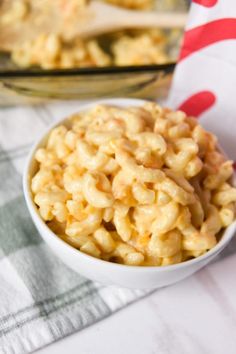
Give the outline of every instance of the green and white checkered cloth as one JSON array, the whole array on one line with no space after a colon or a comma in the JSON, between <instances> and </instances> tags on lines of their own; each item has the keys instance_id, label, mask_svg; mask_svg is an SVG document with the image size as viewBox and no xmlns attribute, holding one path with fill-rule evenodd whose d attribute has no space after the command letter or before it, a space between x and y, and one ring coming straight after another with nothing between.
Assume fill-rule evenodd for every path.
<instances>
[{"instance_id":1,"label":"green and white checkered cloth","mask_svg":"<svg viewBox=\"0 0 236 354\"><path fill-rule=\"evenodd\" d=\"M26 156L32 144L48 125L57 119L62 118L75 111L78 103L60 104L47 106L6 108L0 109L0 354L13 354L28 353L33 351L94 323L141 297L148 293L143 291L135 291L111 287L106 287L88 280L69 269L58 259L44 243L34 227L27 209L22 192L22 173Z\"/></svg>"}]
</instances>

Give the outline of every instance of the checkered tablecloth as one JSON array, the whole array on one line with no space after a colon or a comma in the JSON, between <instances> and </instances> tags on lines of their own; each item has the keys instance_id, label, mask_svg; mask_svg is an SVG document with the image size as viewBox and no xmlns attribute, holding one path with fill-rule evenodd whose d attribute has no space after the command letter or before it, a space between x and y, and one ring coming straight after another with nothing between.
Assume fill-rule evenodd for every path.
<instances>
[{"instance_id":1,"label":"checkered tablecloth","mask_svg":"<svg viewBox=\"0 0 236 354\"><path fill-rule=\"evenodd\" d=\"M22 173L26 155L34 141L51 122L75 111L78 103L70 103L51 106L6 108L0 110L0 354L13 354L28 353L92 324L114 312L146 294L144 291L134 291L112 287L105 287L82 277L66 267L51 251L45 244L37 232L32 222L25 203L22 191Z\"/></svg>"}]
</instances>

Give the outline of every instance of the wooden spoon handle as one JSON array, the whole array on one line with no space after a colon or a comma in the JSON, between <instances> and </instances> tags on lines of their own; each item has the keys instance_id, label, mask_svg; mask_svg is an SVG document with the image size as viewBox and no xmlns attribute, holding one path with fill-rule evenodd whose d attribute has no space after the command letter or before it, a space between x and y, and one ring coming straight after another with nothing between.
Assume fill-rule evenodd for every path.
<instances>
[{"instance_id":1,"label":"wooden spoon handle","mask_svg":"<svg viewBox=\"0 0 236 354\"><path fill-rule=\"evenodd\" d=\"M141 28L149 28L153 27L160 28L184 28L186 23L187 15L186 13L173 13L147 12L130 10L124 9L98 1L92 1L81 15L73 25L71 25L63 35L68 38L72 38L77 35L85 38L90 36L97 35L117 30ZM86 18L86 22L82 20Z\"/></svg>"},{"instance_id":2,"label":"wooden spoon handle","mask_svg":"<svg viewBox=\"0 0 236 354\"><path fill-rule=\"evenodd\" d=\"M146 27L171 28L184 28L186 24L187 17L187 13L179 13L175 14L171 13L158 13L152 12L148 13L148 12L144 13L136 12L138 13L134 13L130 14L128 19L126 22L126 28L137 28Z\"/></svg>"},{"instance_id":3,"label":"wooden spoon handle","mask_svg":"<svg viewBox=\"0 0 236 354\"><path fill-rule=\"evenodd\" d=\"M62 33L63 38L68 40L72 39L77 36L79 36L82 38L86 38L118 30L128 29L153 28L160 28L164 29L177 28L184 28L186 23L186 14L181 14L175 15L175 19L172 14L156 14L152 13L140 14L132 14L130 17L126 12L125 16L120 17L119 14L112 13L109 18L102 21L97 21L94 15L94 21L91 21L88 19L87 23L82 24L80 23L73 26L65 32Z\"/></svg>"}]
</instances>

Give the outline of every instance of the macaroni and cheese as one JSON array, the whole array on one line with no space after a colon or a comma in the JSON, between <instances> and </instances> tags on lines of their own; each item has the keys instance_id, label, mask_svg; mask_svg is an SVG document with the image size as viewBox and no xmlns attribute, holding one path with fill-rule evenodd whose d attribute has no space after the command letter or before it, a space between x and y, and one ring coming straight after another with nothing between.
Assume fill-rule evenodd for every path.
<instances>
[{"instance_id":1,"label":"macaroni and cheese","mask_svg":"<svg viewBox=\"0 0 236 354\"><path fill-rule=\"evenodd\" d=\"M31 186L35 202L41 216L51 230L68 243L83 252L104 260L129 265L152 266L162 266L182 262L191 258L200 256L215 246L220 237L220 232L235 220L236 189L230 183L233 172L232 161L228 161L218 149L216 137L202 128L195 119L180 111L175 112L148 101L141 107L122 108L113 106L99 105L87 112L76 114L69 118L66 124L59 125L51 131L45 147L38 149L35 155L38 165L38 170L32 179Z\"/></svg>"},{"instance_id":2,"label":"macaroni and cheese","mask_svg":"<svg viewBox=\"0 0 236 354\"><path fill-rule=\"evenodd\" d=\"M33 66L38 66L44 69L62 69L86 67L122 66L137 65L164 64L176 60L180 40L182 36L182 31L177 29L167 31L159 29L128 30L120 31L93 38L82 39L77 36L70 40L55 30L53 26L47 29L48 17L52 23L54 19L58 25L56 18L60 18L61 24L62 32L67 33L69 27L78 21L78 15L82 8L87 7L88 0L56 0L52 1L44 0L16 0L11 2L3 1L2 10L0 4L0 32L4 32L4 28L10 28L10 34L13 28L14 38L21 39L25 32L29 33L29 29L27 23L37 24L37 31L24 39L18 40L13 46L14 40L7 41L11 43L7 50L11 52L11 60L20 67L25 68ZM154 0L105 0L116 5L136 9L143 10L154 7Z\"/></svg>"}]
</instances>

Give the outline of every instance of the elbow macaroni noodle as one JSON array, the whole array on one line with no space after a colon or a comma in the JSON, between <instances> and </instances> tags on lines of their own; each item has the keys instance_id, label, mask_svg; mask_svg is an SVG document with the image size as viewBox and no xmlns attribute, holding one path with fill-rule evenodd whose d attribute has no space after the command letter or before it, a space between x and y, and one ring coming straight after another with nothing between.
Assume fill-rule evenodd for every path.
<instances>
[{"instance_id":1,"label":"elbow macaroni noodle","mask_svg":"<svg viewBox=\"0 0 236 354\"><path fill-rule=\"evenodd\" d=\"M235 218L236 189L229 183L233 173L232 161L226 161L225 157L217 150L217 142L215 136L204 130L192 117L188 117L182 112L172 112L153 103L147 103L141 108L121 108L100 105L88 112L77 114L68 119L68 124L58 126L52 130L45 147L37 150L35 157L38 163L38 170L32 179L31 186L35 202L43 219L58 236L79 250L92 256L108 261L129 265L152 266L163 266L181 262L202 255L216 245L220 237L221 230L230 225Z\"/></svg>"}]
</instances>

